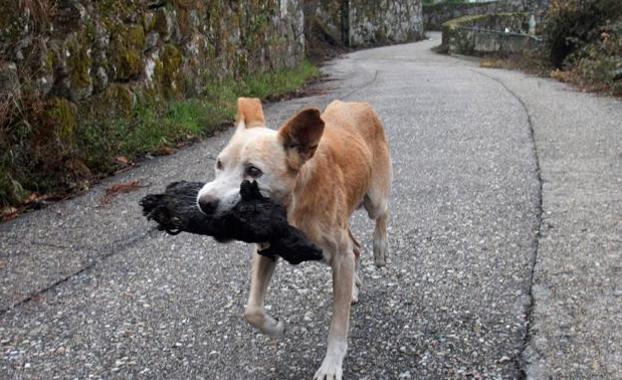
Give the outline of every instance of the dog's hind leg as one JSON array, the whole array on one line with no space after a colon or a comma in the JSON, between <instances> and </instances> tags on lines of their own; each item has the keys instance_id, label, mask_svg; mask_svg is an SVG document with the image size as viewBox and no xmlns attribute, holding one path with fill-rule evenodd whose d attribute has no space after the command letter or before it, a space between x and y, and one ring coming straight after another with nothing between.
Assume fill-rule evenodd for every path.
<instances>
[{"instance_id":1,"label":"dog's hind leg","mask_svg":"<svg viewBox=\"0 0 622 380\"><path fill-rule=\"evenodd\" d=\"M386 259L388 252L387 236L388 206L391 188L391 184L393 175L392 170L392 165L388 148L384 138L375 145L371 179L369 187L364 199L364 206L370 218L375 221L375 228L373 236L373 249L375 265L379 267L386 265Z\"/></svg>"},{"instance_id":2,"label":"dog's hind leg","mask_svg":"<svg viewBox=\"0 0 622 380\"><path fill-rule=\"evenodd\" d=\"M283 335L285 328L284 322L274 318L267 314L264 306L264 302L268 286L277 263L274 259L260 255L255 251L253 254L252 263L251 286L247 306L246 304L244 315L246 320L265 334L274 337L279 337Z\"/></svg>"},{"instance_id":3,"label":"dog's hind leg","mask_svg":"<svg viewBox=\"0 0 622 380\"><path fill-rule=\"evenodd\" d=\"M359 297L359 293L362 283L360 279L359 273L361 250L361 245L359 241L355 238L350 229L348 229L349 236L352 242L354 258L355 258L355 266L353 279L352 298L352 304L358 303Z\"/></svg>"},{"instance_id":4,"label":"dog's hind leg","mask_svg":"<svg viewBox=\"0 0 622 380\"><path fill-rule=\"evenodd\" d=\"M376 224L373 237L373 243L374 261L376 266L381 267L386 265L386 257L388 252L387 233L387 228L388 212L385 212L376 218Z\"/></svg>"},{"instance_id":5,"label":"dog's hind leg","mask_svg":"<svg viewBox=\"0 0 622 380\"><path fill-rule=\"evenodd\" d=\"M388 201L383 195L373 191L373 189L364 197L364 205L370 218L375 221L375 227L373 235L373 245L374 261L376 266L381 267L386 265L386 257L388 252L387 235L388 207Z\"/></svg>"}]
</instances>

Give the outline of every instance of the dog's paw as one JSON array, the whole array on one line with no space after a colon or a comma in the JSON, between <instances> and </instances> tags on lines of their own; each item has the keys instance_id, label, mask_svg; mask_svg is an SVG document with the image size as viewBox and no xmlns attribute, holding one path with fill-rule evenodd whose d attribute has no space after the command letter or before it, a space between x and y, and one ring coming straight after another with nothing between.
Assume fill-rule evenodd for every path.
<instances>
[{"instance_id":1,"label":"dog's paw","mask_svg":"<svg viewBox=\"0 0 622 380\"><path fill-rule=\"evenodd\" d=\"M388 252L388 247L386 241L382 239L374 239L373 246L373 250L374 262L377 267L384 267L386 264L386 259Z\"/></svg>"},{"instance_id":2,"label":"dog's paw","mask_svg":"<svg viewBox=\"0 0 622 380\"><path fill-rule=\"evenodd\" d=\"M278 319L274 319L269 323L267 323L263 332L272 338L276 339L280 339L285 335L286 325L284 321Z\"/></svg>"},{"instance_id":3,"label":"dog's paw","mask_svg":"<svg viewBox=\"0 0 622 380\"><path fill-rule=\"evenodd\" d=\"M386 259L385 261L384 257L380 258L375 257L374 259L374 263L376 267L380 268L386 266Z\"/></svg>"},{"instance_id":4,"label":"dog's paw","mask_svg":"<svg viewBox=\"0 0 622 380\"><path fill-rule=\"evenodd\" d=\"M264 312L263 308L252 308L250 307L245 310L244 317L251 325L259 329L264 334L274 338L281 338L284 334L286 327L285 322L274 318Z\"/></svg>"},{"instance_id":5,"label":"dog's paw","mask_svg":"<svg viewBox=\"0 0 622 380\"><path fill-rule=\"evenodd\" d=\"M342 363L332 359L327 356L323 361L322 364L315 374L313 380L342 380Z\"/></svg>"}]
</instances>

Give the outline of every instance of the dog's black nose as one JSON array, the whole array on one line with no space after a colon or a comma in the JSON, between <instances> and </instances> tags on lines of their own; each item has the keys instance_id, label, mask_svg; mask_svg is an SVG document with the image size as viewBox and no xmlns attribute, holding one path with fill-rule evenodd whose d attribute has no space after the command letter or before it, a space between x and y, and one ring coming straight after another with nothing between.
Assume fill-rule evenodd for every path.
<instances>
[{"instance_id":1,"label":"dog's black nose","mask_svg":"<svg viewBox=\"0 0 622 380\"><path fill-rule=\"evenodd\" d=\"M199 207L202 212L208 215L212 214L216 211L218 204L218 199L215 198L208 195L203 195L198 201Z\"/></svg>"}]
</instances>

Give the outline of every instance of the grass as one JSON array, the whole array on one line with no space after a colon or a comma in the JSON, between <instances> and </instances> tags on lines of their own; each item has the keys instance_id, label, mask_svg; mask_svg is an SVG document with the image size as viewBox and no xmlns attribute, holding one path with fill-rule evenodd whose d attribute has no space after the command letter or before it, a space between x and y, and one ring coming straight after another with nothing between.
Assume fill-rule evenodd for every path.
<instances>
[{"instance_id":1,"label":"grass","mask_svg":"<svg viewBox=\"0 0 622 380\"><path fill-rule=\"evenodd\" d=\"M249 97L255 97L266 100L278 99L299 89L308 81L318 76L318 69L308 62L304 62L299 67L279 71L248 76L239 80L227 79L209 86L202 97L168 103L166 112L159 114L154 107L142 107L135 111L134 124L121 123L116 127L120 136L126 136L121 143L119 153L131 157L156 150L163 146L170 146L193 137L199 137L211 134L220 126L232 121L235 115L237 98L242 96Z\"/></svg>"},{"instance_id":2,"label":"grass","mask_svg":"<svg viewBox=\"0 0 622 380\"><path fill-rule=\"evenodd\" d=\"M310 63L306 61L295 68L251 75L238 79L229 78L209 85L199 97L181 100L157 101L138 101L129 115L119 114L115 117L107 119L99 117L79 119L72 146L65 146L62 155L52 148L37 156L37 151L28 151L33 134L27 134L11 143L0 135L0 165L0 220L4 210L22 206L35 193L55 197L69 195L88 188L94 181L115 172L133 160L150 153L169 154L181 144L213 134L218 128L231 122L235 115L237 97L259 97L264 100L275 100L296 92L309 81L318 77L319 71ZM48 162L54 162L54 170L49 169ZM17 155L22 160L14 160Z\"/></svg>"}]
</instances>

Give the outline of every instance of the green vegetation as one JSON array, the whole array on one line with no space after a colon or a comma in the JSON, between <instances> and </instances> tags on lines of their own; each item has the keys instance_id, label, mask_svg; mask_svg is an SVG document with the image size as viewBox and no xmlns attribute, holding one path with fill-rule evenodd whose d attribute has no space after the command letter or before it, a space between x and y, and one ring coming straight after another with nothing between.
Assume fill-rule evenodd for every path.
<instances>
[{"instance_id":1,"label":"green vegetation","mask_svg":"<svg viewBox=\"0 0 622 380\"><path fill-rule=\"evenodd\" d=\"M545 33L550 50L551 61L557 67L561 67L568 56L576 52L586 45L601 37L601 28L611 27L616 23L622 22L622 10L619 0L552 0L546 20Z\"/></svg>"},{"instance_id":2,"label":"green vegetation","mask_svg":"<svg viewBox=\"0 0 622 380\"><path fill-rule=\"evenodd\" d=\"M423 12L430 12L447 7L458 8L462 9L466 8L477 7L482 6L482 3L471 3L464 0L447 0L435 3L431 0L424 0L422 6L423 4Z\"/></svg>"},{"instance_id":3,"label":"green vegetation","mask_svg":"<svg viewBox=\"0 0 622 380\"><path fill-rule=\"evenodd\" d=\"M622 9L619 0L553 0L550 5L544 28L544 33L547 44L547 51L551 64L559 70L554 73L555 77L578 85L585 88L609 92L618 95L622 95L622 83L620 79L622 67Z\"/></svg>"},{"instance_id":4,"label":"green vegetation","mask_svg":"<svg viewBox=\"0 0 622 380\"><path fill-rule=\"evenodd\" d=\"M505 28L509 28L515 31L521 31L527 29L527 24L528 14L523 12L515 12L513 13L501 13L477 15L467 15L448 21L443 24L443 28L453 30L459 27L470 27L474 26L496 30L502 30Z\"/></svg>"},{"instance_id":5,"label":"green vegetation","mask_svg":"<svg viewBox=\"0 0 622 380\"><path fill-rule=\"evenodd\" d=\"M538 75L546 76L575 85L583 90L607 93L616 96L622 96L622 8L619 0L551 0L541 30L545 44L540 48L509 57L490 57L480 62L482 67L500 67L525 71ZM456 19L442 25L450 33L461 19Z\"/></svg>"},{"instance_id":6,"label":"green vegetation","mask_svg":"<svg viewBox=\"0 0 622 380\"><path fill-rule=\"evenodd\" d=\"M228 78L207 86L201 96L184 100L177 99L165 100L145 90L141 90L119 84L111 86L104 93L91 97L86 111L79 111L75 104L63 98L52 98L44 104L32 104L24 108L23 117L14 119L10 124L0 125L0 208L20 205L33 193L52 195L60 195L88 187L93 180L113 172L129 161L150 152L167 153L181 142L211 134L220 126L233 120L236 110L236 99L241 96L257 97L270 100L284 96L297 90L309 80L318 77L318 70L307 61L295 68L266 73L250 75L239 79Z\"/></svg>"},{"instance_id":7,"label":"green vegetation","mask_svg":"<svg viewBox=\"0 0 622 380\"><path fill-rule=\"evenodd\" d=\"M436 4L434 0L423 0L423 5L426 6L430 6L434 5L439 6L455 4L464 4L469 3L465 0L445 0L440 2L436 2Z\"/></svg>"}]
</instances>

